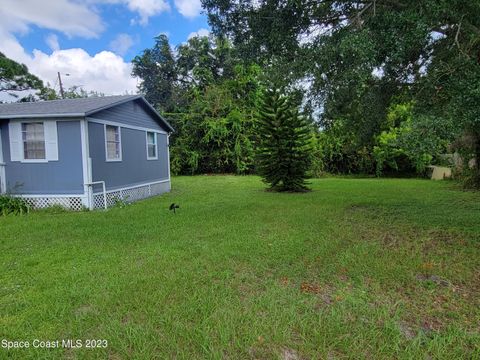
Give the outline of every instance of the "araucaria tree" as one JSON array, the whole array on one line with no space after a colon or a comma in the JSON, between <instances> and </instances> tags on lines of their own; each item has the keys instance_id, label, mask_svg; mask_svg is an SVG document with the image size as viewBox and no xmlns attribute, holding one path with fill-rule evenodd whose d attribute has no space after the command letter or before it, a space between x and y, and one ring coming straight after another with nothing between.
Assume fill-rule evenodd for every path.
<instances>
[{"instance_id":1,"label":"araucaria tree","mask_svg":"<svg viewBox=\"0 0 480 360\"><path fill-rule=\"evenodd\" d=\"M311 163L311 150L310 145L311 133L308 122L299 112L299 108L290 97L283 95L280 91L269 89L264 92L258 106L258 117L256 127L258 140L256 152L256 169L265 182L269 184L271 189L277 191L287 191L298 192L308 190L306 183L307 172Z\"/></svg>"}]
</instances>

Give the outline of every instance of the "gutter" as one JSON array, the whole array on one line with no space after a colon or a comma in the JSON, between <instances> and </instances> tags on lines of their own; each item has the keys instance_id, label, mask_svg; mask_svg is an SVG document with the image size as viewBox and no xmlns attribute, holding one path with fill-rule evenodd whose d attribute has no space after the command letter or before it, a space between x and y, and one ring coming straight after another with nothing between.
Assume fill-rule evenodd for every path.
<instances>
[{"instance_id":1,"label":"gutter","mask_svg":"<svg viewBox=\"0 0 480 360\"><path fill-rule=\"evenodd\" d=\"M12 115L0 115L0 119L20 119L41 118L63 118L67 117L70 118L81 117L85 117L85 113L71 113L61 114L57 113L55 114L34 114Z\"/></svg>"}]
</instances>

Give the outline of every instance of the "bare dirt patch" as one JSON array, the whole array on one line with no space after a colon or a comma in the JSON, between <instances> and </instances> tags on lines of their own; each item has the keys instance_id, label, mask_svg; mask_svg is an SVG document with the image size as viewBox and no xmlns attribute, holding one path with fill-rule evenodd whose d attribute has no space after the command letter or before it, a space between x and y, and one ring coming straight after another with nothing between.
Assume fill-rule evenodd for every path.
<instances>
[{"instance_id":1,"label":"bare dirt patch","mask_svg":"<svg viewBox=\"0 0 480 360\"><path fill-rule=\"evenodd\" d=\"M77 316L84 316L95 313L95 310L92 306L88 305L82 305L75 309L74 314Z\"/></svg>"},{"instance_id":2,"label":"bare dirt patch","mask_svg":"<svg viewBox=\"0 0 480 360\"><path fill-rule=\"evenodd\" d=\"M416 279L423 282L428 281L434 283L434 284L446 287L453 286L451 282L438 276L434 275L418 274L417 276L416 274Z\"/></svg>"},{"instance_id":3,"label":"bare dirt patch","mask_svg":"<svg viewBox=\"0 0 480 360\"><path fill-rule=\"evenodd\" d=\"M283 348L281 354L281 359L284 360L300 360L301 358L296 350L288 348Z\"/></svg>"}]
</instances>

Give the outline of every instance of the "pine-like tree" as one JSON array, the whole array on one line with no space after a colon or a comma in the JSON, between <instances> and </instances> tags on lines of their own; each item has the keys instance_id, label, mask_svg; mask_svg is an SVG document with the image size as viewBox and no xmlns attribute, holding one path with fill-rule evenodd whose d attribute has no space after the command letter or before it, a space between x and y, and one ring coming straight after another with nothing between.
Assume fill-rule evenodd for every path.
<instances>
[{"instance_id":1,"label":"pine-like tree","mask_svg":"<svg viewBox=\"0 0 480 360\"><path fill-rule=\"evenodd\" d=\"M287 96L283 95L280 91L269 89L264 92L258 105L257 134L259 140L256 152L256 169L265 182L269 184L271 189L277 191L286 191L299 192L308 190L306 182L306 175L311 163L310 130L307 121L299 112L298 106Z\"/></svg>"}]
</instances>

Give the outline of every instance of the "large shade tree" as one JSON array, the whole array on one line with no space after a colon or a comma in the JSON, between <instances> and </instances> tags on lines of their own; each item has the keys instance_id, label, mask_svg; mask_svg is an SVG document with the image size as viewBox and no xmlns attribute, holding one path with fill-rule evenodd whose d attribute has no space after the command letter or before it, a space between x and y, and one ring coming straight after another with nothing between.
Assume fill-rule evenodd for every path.
<instances>
[{"instance_id":1,"label":"large shade tree","mask_svg":"<svg viewBox=\"0 0 480 360\"><path fill-rule=\"evenodd\" d=\"M478 105L480 59L480 2L468 0L319 0L264 0L258 1L202 0L214 32L231 38L246 60L269 64L281 64L281 75L287 83L294 79L309 79L310 99L322 111L321 120L326 130L339 120L356 136L353 142L359 148L366 146L371 149L376 135L390 125L386 121L389 107L414 100L414 118L434 117L435 121L454 123L457 134L468 133L471 139L470 155L478 154L480 150L478 131Z\"/></svg>"},{"instance_id":2,"label":"large shade tree","mask_svg":"<svg viewBox=\"0 0 480 360\"><path fill-rule=\"evenodd\" d=\"M138 88L150 103L163 111L172 111L175 107L175 84L177 80L177 74L175 66L175 61L172 49L166 35L162 34L155 38L155 43L153 47L144 50L142 54L137 56L132 60L133 66L132 75L143 79Z\"/></svg>"}]
</instances>

